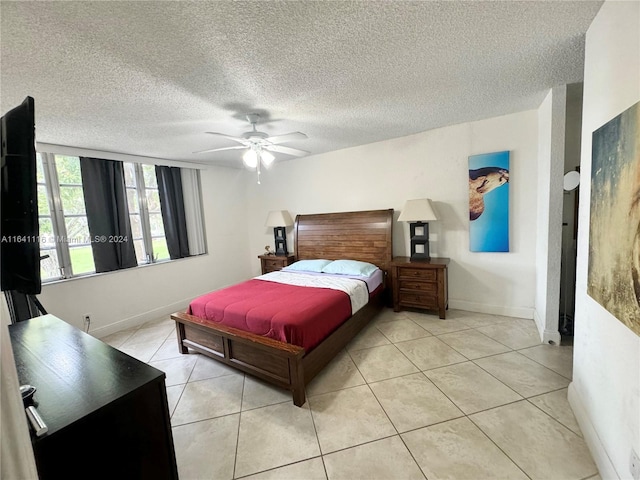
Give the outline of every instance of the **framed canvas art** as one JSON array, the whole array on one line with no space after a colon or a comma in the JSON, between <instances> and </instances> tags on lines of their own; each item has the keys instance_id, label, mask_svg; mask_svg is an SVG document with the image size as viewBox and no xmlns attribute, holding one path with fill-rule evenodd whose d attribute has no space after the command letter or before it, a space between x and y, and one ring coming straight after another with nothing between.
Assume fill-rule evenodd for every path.
<instances>
[{"instance_id":1,"label":"framed canvas art","mask_svg":"<svg viewBox=\"0 0 640 480\"><path fill-rule=\"evenodd\" d=\"M593 133L590 209L588 280L587 293L620 321L640 336L640 101L608 122Z\"/></svg>"},{"instance_id":2,"label":"framed canvas art","mask_svg":"<svg viewBox=\"0 0 640 480\"><path fill-rule=\"evenodd\" d=\"M509 173L510 151L491 153L469 156L469 187L470 251L475 252L509 252Z\"/></svg>"}]
</instances>

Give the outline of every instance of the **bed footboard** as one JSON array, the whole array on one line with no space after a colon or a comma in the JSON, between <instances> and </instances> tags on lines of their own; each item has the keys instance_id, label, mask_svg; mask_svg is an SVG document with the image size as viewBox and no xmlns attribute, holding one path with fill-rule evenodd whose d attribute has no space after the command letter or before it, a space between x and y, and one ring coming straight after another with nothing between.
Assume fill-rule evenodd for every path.
<instances>
[{"instance_id":1,"label":"bed footboard","mask_svg":"<svg viewBox=\"0 0 640 480\"><path fill-rule=\"evenodd\" d=\"M263 379L268 382L292 391L295 406L302 406L305 401L304 373L302 360L305 352L304 348L274 340L222 325L212 325L186 313L178 312L170 316L176 323L179 351L186 354L191 349L235 368Z\"/></svg>"},{"instance_id":2,"label":"bed footboard","mask_svg":"<svg viewBox=\"0 0 640 480\"><path fill-rule=\"evenodd\" d=\"M223 325L210 323L183 312L178 312L171 315L176 324L179 351L185 355L190 349L262 379L270 383L292 391L294 405L301 406L305 403L305 387L328 362L358 334L383 307L384 294L379 293L368 304L344 323L308 354L300 347L264 337Z\"/></svg>"}]
</instances>

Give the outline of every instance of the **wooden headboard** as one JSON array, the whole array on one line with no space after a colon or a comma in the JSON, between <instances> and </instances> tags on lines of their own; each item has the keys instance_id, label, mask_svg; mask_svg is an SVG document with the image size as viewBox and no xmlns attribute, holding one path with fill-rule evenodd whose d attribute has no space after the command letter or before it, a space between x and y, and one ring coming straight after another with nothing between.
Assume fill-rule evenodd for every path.
<instances>
[{"instance_id":1,"label":"wooden headboard","mask_svg":"<svg viewBox=\"0 0 640 480\"><path fill-rule=\"evenodd\" d=\"M392 239L393 209L381 210L303 215L296 216L294 232L294 240L296 260L311 259L325 259L329 260L344 259L350 259L368 262L376 265L386 272L392 259Z\"/></svg>"}]
</instances>

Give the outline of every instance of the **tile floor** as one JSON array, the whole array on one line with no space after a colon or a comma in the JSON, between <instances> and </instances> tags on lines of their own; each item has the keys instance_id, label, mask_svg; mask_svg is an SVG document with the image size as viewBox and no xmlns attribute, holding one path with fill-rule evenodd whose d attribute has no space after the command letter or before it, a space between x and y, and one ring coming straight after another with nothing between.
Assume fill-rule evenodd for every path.
<instances>
[{"instance_id":1,"label":"tile floor","mask_svg":"<svg viewBox=\"0 0 640 480\"><path fill-rule=\"evenodd\" d=\"M307 403L301 408L293 406L290 394L197 354L180 355L177 350L174 323L166 317L137 328L113 334L103 340L126 353L164 371L180 479L408 479L599 479L598 473L567 401L567 390L572 374L572 346L541 346L533 321L452 310L445 321L429 314L384 310L307 387Z\"/></svg>"}]
</instances>

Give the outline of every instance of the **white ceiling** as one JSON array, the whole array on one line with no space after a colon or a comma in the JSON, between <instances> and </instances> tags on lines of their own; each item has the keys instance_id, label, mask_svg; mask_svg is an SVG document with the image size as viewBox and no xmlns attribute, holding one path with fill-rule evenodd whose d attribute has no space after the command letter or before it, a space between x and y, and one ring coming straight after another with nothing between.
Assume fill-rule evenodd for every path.
<instances>
[{"instance_id":1,"label":"white ceiling","mask_svg":"<svg viewBox=\"0 0 640 480\"><path fill-rule=\"evenodd\" d=\"M161 158L241 167L239 151L194 155L192 151L237 145L232 141L203 133L209 130L238 135L249 129L245 115L256 111L263 117L258 129L274 135L300 131L310 138L284 144L316 154L415 133L444 126L538 107L550 87L583 80L584 34L603 1L509 1L505 2L377 1L372 1L140 2L0 2L1 108L3 113L30 95L35 98L37 140L41 142ZM276 153L278 161L295 158Z\"/></svg>"}]
</instances>

